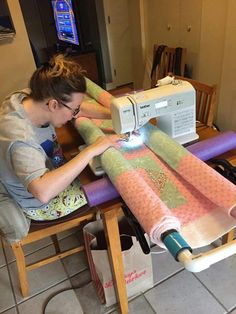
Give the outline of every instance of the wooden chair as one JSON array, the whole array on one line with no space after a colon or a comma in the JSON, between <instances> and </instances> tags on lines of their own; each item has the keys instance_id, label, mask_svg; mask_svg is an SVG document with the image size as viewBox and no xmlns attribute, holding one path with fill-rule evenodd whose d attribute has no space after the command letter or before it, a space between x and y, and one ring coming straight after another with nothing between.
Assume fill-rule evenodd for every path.
<instances>
[{"instance_id":1,"label":"wooden chair","mask_svg":"<svg viewBox=\"0 0 236 314\"><path fill-rule=\"evenodd\" d=\"M153 69L151 77L151 87L155 87L157 80L158 80L168 75L168 73L177 74L181 76L184 76L185 68L186 64L187 50L186 48L182 48L181 51L181 55L177 55L177 48L173 48L169 47L166 46L162 52L159 65L158 65L154 68ZM156 44L154 45L153 56L153 64L155 64L155 60L157 56L157 52L160 47L164 47ZM177 68L177 64L178 66L178 71ZM178 72L175 71L177 70Z\"/></svg>"},{"instance_id":2,"label":"wooden chair","mask_svg":"<svg viewBox=\"0 0 236 314\"><path fill-rule=\"evenodd\" d=\"M21 290L23 297L27 297L29 294L29 286L27 278L27 271L29 271L58 260L81 251L85 249L83 245L61 252L60 249L56 234L76 227L81 226L87 222L93 220L96 214L96 209L90 209L86 206L77 211L57 220L51 221L35 222L31 224L30 230L27 236L20 241L11 244L16 260ZM32 264L26 265L25 257L23 249L24 244L25 245L39 240L51 236L55 247L56 254L48 257L42 260L36 262ZM81 209L83 209L82 213Z\"/></svg>"},{"instance_id":3,"label":"wooden chair","mask_svg":"<svg viewBox=\"0 0 236 314\"><path fill-rule=\"evenodd\" d=\"M212 127L213 126L213 122L216 109L216 99L217 85L208 85L199 81L179 76L175 76L176 79L179 79L184 80L190 82L195 89L196 91L196 116L197 120L203 123L208 126Z\"/></svg>"}]
</instances>

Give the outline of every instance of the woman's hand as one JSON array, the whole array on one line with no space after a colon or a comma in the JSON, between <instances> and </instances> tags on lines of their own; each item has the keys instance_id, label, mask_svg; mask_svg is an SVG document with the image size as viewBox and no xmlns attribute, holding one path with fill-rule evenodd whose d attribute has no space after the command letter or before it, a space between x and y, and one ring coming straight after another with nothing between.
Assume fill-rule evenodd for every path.
<instances>
[{"instance_id":1,"label":"woman's hand","mask_svg":"<svg viewBox=\"0 0 236 314\"><path fill-rule=\"evenodd\" d=\"M101 154L110 147L115 146L115 145L118 141L120 137L117 135L113 135L109 136L101 136L92 144L87 147L87 148L90 152L92 156L93 157L97 156Z\"/></svg>"},{"instance_id":2,"label":"woman's hand","mask_svg":"<svg viewBox=\"0 0 236 314\"><path fill-rule=\"evenodd\" d=\"M115 135L109 136L101 136L92 144L88 146L76 156L65 164L58 168L44 173L44 175L31 181L28 187L29 192L33 194L35 198L39 200L43 203L47 203L54 197L64 190L81 172L88 164L91 159L96 156L102 153L110 147L114 146L119 140L121 136Z\"/></svg>"}]
</instances>

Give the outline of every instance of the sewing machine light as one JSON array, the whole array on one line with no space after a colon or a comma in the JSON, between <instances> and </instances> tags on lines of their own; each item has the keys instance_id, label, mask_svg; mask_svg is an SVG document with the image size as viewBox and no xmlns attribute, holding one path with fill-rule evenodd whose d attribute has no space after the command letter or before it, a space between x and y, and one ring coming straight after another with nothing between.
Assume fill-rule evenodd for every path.
<instances>
[{"instance_id":1,"label":"sewing machine light","mask_svg":"<svg viewBox=\"0 0 236 314\"><path fill-rule=\"evenodd\" d=\"M134 148L139 146L143 144L143 140L142 135L141 135L138 133L131 133L128 141L126 141L124 145L128 148Z\"/></svg>"}]
</instances>

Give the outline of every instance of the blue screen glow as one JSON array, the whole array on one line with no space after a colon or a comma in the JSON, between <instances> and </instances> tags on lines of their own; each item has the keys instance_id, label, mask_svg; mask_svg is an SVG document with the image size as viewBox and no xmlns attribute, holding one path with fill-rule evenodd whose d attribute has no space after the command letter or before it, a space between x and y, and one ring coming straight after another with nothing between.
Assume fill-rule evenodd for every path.
<instances>
[{"instance_id":1,"label":"blue screen glow","mask_svg":"<svg viewBox=\"0 0 236 314\"><path fill-rule=\"evenodd\" d=\"M79 40L75 22L75 18L72 6L72 1L70 0L51 0L51 1L53 8L55 23L56 23L57 35L59 39L60 40L77 45L79 45Z\"/></svg>"}]
</instances>

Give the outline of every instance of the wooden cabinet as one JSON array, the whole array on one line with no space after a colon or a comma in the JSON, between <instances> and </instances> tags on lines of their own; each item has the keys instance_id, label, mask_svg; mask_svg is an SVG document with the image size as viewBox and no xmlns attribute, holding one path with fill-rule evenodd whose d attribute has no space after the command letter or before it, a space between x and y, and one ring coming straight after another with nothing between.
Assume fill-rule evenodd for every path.
<instances>
[{"instance_id":1,"label":"wooden cabinet","mask_svg":"<svg viewBox=\"0 0 236 314\"><path fill-rule=\"evenodd\" d=\"M147 14L145 17L147 25L147 32L146 30L148 40L150 45L149 50L153 51L154 44L165 44L172 47L177 46L179 42L180 6L180 0L174 0L170 1L162 0L152 0L146 2L146 6L147 6L146 10Z\"/></svg>"},{"instance_id":2,"label":"wooden cabinet","mask_svg":"<svg viewBox=\"0 0 236 314\"><path fill-rule=\"evenodd\" d=\"M73 59L81 65L82 69L86 71L85 76L92 80L94 82L98 84L102 83L100 81L100 80L97 63L96 54L97 53L91 52L89 53L81 54L73 56Z\"/></svg>"},{"instance_id":3,"label":"wooden cabinet","mask_svg":"<svg viewBox=\"0 0 236 314\"><path fill-rule=\"evenodd\" d=\"M191 75L195 77L200 47L201 27L202 5L202 0L173 0L169 1L163 0L147 1L147 16L149 43L149 51L152 51L155 43L164 44L173 47L182 47L187 48L187 61Z\"/></svg>"}]
</instances>

